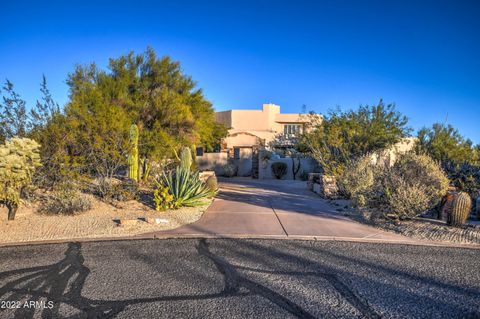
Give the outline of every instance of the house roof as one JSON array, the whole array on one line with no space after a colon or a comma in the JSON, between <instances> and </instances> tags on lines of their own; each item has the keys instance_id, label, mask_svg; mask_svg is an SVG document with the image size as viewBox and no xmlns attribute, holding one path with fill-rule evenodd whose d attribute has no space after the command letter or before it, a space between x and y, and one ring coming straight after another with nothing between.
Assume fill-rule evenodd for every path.
<instances>
[{"instance_id":1,"label":"house roof","mask_svg":"<svg viewBox=\"0 0 480 319\"><path fill-rule=\"evenodd\" d=\"M276 114L275 117L275 121L281 123L304 123L308 122L308 115L306 114Z\"/></svg>"}]
</instances>

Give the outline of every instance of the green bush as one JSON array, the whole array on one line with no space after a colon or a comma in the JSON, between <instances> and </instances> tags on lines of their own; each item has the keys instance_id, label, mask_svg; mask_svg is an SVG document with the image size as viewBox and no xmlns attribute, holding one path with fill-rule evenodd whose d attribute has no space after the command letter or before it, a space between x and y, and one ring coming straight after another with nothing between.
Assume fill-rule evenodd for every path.
<instances>
[{"instance_id":1,"label":"green bush","mask_svg":"<svg viewBox=\"0 0 480 319\"><path fill-rule=\"evenodd\" d=\"M349 172L344 174L342 184L356 204L360 206L366 206L372 209L378 210L386 214L394 214L400 218L408 218L416 216L438 204L447 190L449 182L441 168L429 157L424 155L406 154L401 156L393 166L373 166L364 158L357 161Z\"/></svg>"},{"instance_id":2,"label":"green bush","mask_svg":"<svg viewBox=\"0 0 480 319\"><path fill-rule=\"evenodd\" d=\"M157 208L167 203L162 202L162 196L164 196L164 188L168 189L168 193L174 198L170 201L168 201L168 206L175 209L184 206L198 206L203 204L206 199L215 195L215 191L211 190L199 177L199 172L193 172L180 166L173 172L166 173L156 182L157 188L162 191L154 193L155 201L157 204Z\"/></svg>"},{"instance_id":3,"label":"green bush","mask_svg":"<svg viewBox=\"0 0 480 319\"><path fill-rule=\"evenodd\" d=\"M226 177L232 177L236 175L238 170L237 166L233 164L230 163L225 165L222 168L222 175Z\"/></svg>"},{"instance_id":4,"label":"green bush","mask_svg":"<svg viewBox=\"0 0 480 319\"><path fill-rule=\"evenodd\" d=\"M85 195L76 190L72 189L64 189L64 190L55 192L53 195L47 196L40 206L39 213L50 214L74 215L74 214L90 210L92 206L90 199Z\"/></svg>"},{"instance_id":5,"label":"green bush","mask_svg":"<svg viewBox=\"0 0 480 319\"><path fill-rule=\"evenodd\" d=\"M277 179L280 179L286 174L287 170L287 164L286 164L282 162L275 162L271 165L271 169L273 174Z\"/></svg>"}]
</instances>

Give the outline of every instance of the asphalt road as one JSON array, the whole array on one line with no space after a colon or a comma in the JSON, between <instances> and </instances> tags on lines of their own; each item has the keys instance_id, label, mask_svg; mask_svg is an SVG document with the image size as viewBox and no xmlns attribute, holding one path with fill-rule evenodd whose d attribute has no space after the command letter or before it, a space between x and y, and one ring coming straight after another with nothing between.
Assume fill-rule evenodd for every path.
<instances>
[{"instance_id":1,"label":"asphalt road","mask_svg":"<svg viewBox=\"0 0 480 319\"><path fill-rule=\"evenodd\" d=\"M480 250L436 247L364 243L279 240L198 239L171 239L59 244L0 248L0 309L0 318L255 318L480 318Z\"/></svg>"}]
</instances>

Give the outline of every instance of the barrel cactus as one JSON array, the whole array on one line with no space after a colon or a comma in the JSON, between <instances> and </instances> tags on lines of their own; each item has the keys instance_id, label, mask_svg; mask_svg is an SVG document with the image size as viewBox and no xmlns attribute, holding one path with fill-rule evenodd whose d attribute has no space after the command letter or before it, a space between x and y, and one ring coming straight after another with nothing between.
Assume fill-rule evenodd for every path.
<instances>
[{"instance_id":1,"label":"barrel cactus","mask_svg":"<svg viewBox=\"0 0 480 319\"><path fill-rule=\"evenodd\" d=\"M40 145L33 140L25 138L13 138L6 141L4 145L0 145L0 204L5 205L8 209L8 220L14 220L17 209L20 202L20 195L23 188L29 184L34 173L37 167L41 166L39 152Z\"/></svg>"},{"instance_id":2,"label":"barrel cactus","mask_svg":"<svg viewBox=\"0 0 480 319\"><path fill-rule=\"evenodd\" d=\"M136 124L132 124L130 128L130 152L128 160L129 168L129 175L128 173L129 178L134 179L132 180L138 181L139 177L139 169L138 146L139 132L138 127Z\"/></svg>"},{"instance_id":3,"label":"barrel cactus","mask_svg":"<svg viewBox=\"0 0 480 319\"><path fill-rule=\"evenodd\" d=\"M190 170L192 165L192 157L190 148L186 147L183 147L181 150L180 157L180 165L183 169Z\"/></svg>"},{"instance_id":4,"label":"barrel cactus","mask_svg":"<svg viewBox=\"0 0 480 319\"><path fill-rule=\"evenodd\" d=\"M472 204L470 196L466 192L461 192L456 194L454 199L452 205L448 219L448 224L454 226L460 226L464 224L468 218L471 210Z\"/></svg>"}]
</instances>

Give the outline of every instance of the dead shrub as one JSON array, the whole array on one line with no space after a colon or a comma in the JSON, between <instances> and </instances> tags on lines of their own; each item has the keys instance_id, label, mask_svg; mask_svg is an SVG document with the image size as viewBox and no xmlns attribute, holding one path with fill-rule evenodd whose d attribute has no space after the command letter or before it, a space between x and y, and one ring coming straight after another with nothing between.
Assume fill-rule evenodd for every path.
<instances>
[{"instance_id":1,"label":"dead shrub","mask_svg":"<svg viewBox=\"0 0 480 319\"><path fill-rule=\"evenodd\" d=\"M74 214L90 210L92 206L91 200L84 194L76 190L65 190L61 191L58 191L46 196L43 200L38 212L45 214L50 214L55 215L59 214L64 215L74 215Z\"/></svg>"}]
</instances>

